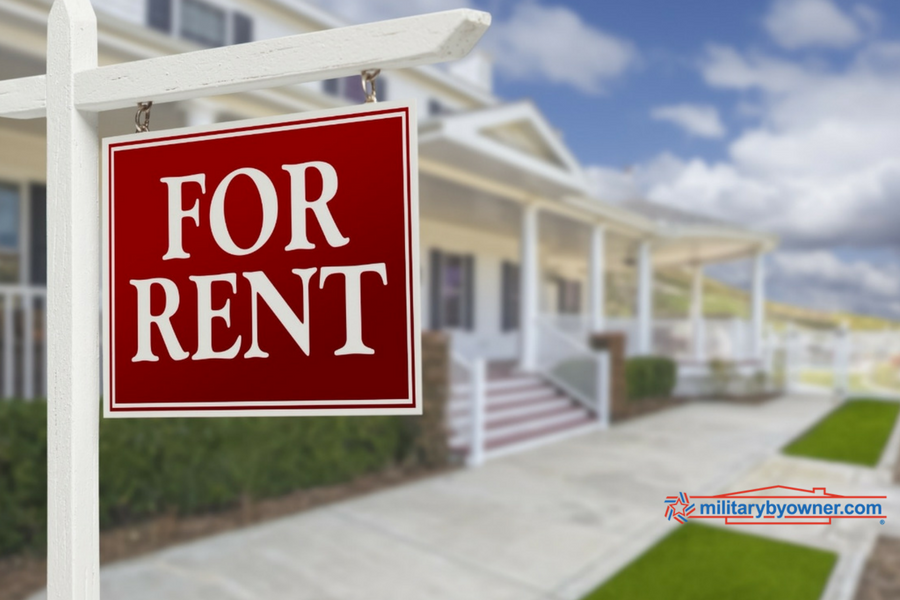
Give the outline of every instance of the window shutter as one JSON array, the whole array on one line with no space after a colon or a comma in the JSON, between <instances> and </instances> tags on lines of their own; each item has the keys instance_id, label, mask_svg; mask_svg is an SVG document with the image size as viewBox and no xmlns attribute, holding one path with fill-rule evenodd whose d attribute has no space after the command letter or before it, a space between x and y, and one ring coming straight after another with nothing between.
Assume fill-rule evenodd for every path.
<instances>
[{"instance_id":1,"label":"window shutter","mask_svg":"<svg viewBox=\"0 0 900 600\"><path fill-rule=\"evenodd\" d=\"M519 267L514 263L506 261L502 262L501 317L501 328L504 332L518 329L519 325Z\"/></svg>"},{"instance_id":2,"label":"window shutter","mask_svg":"<svg viewBox=\"0 0 900 600\"><path fill-rule=\"evenodd\" d=\"M572 300L571 313L575 314L579 314L581 311L581 282L576 280L572 282Z\"/></svg>"},{"instance_id":3,"label":"window shutter","mask_svg":"<svg viewBox=\"0 0 900 600\"><path fill-rule=\"evenodd\" d=\"M29 243L30 247L30 267L29 280L32 285L46 285L47 279L47 241L46 218L47 214L46 205L46 186L42 184L32 184L29 191L30 221Z\"/></svg>"},{"instance_id":4,"label":"window shutter","mask_svg":"<svg viewBox=\"0 0 900 600\"><path fill-rule=\"evenodd\" d=\"M323 89L324 93L334 96L339 95L340 91L340 85L341 79L329 79L323 81Z\"/></svg>"},{"instance_id":5,"label":"window shutter","mask_svg":"<svg viewBox=\"0 0 900 600\"><path fill-rule=\"evenodd\" d=\"M172 19L172 0L148 0L147 9L147 23L149 27L167 33L171 33Z\"/></svg>"},{"instance_id":6,"label":"window shutter","mask_svg":"<svg viewBox=\"0 0 900 600\"><path fill-rule=\"evenodd\" d=\"M240 12L233 13L233 19L232 44L241 44L253 41L253 20L247 15Z\"/></svg>"},{"instance_id":7,"label":"window shutter","mask_svg":"<svg viewBox=\"0 0 900 600\"><path fill-rule=\"evenodd\" d=\"M354 103L365 103L366 99L366 95L363 89L361 77L356 75L343 78L343 94L344 98Z\"/></svg>"},{"instance_id":8,"label":"window shutter","mask_svg":"<svg viewBox=\"0 0 900 600\"><path fill-rule=\"evenodd\" d=\"M430 255L430 269L429 273L430 293L430 328L433 330L440 330L442 325L441 304L441 287L442 273L441 264L442 262L440 250L432 249Z\"/></svg>"},{"instance_id":9,"label":"window shutter","mask_svg":"<svg viewBox=\"0 0 900 600\"><path fill-rule=\"evenodd\" d=\"M475 295L474 290L474 255L466 255L464 258L464 292L465 296L464 323L465 329L470 331L474 330L475 321L474 318L475 307L474 302Z\"/></svg>"}]
</instances>

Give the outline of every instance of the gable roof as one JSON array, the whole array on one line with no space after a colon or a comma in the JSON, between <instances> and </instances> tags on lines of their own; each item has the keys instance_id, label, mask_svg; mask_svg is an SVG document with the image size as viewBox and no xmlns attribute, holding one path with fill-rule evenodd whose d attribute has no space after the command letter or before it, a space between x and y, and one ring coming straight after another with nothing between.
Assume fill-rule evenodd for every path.
<instances>
[{"instance_id":1,"label":"gable roof","mask_svg":"<svg viewBox=\"0 0 900 600\"><path fill-rule=\"evenodd\" d=\"M442 116L421 123L419 140L424 152L435 158L450 160L454 164L461 164L471 171L525 185L537 193L555 198L572 194L586 193L586 181L580 164L539 111L529 102L518 102L479 110Z\"/></svg>"}]
</instances>

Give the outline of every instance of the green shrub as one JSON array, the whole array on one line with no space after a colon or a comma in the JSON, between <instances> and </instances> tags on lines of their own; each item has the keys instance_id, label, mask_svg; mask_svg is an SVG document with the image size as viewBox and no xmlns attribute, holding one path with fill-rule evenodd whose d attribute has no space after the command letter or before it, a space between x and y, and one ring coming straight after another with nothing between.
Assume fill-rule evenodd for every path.
<instances>
[{"instance_id":1,"label":"green shrub","mask_svg":"<svg viewBox=\"0 0 900 600\"><path fill-rule=\"evenodd\" d=\"M42 402L26 402L14 400L0 402L0 556L24 548L43 548L46 543L46 528L47 482L46 405Z\"/></svg>"},{"instance_id":2,"label":"green shrub","mask_svg":"<svg viewBox=\"0 0 900 600\"><path fill-rule=\"evenodd\" d=\"M676 384L677 370L676 362L666 357L645 356L626 359L625 370L627 395L630 400L637 400L656 397L666 397L670 396Z\"/></svg>"},{"instance_id":3,"label":"green shrub","mask_svg":"<svg viewBox=\"0 0 900 600\"><path fill-rule=\"evenodd\" d=\"M244 498L271 497L306 488L349 481L359 476L409 461L417 432L407 419L395 417L332 417L324 418L255 418L102 420L100 428L100 527L109 527L172 511L184 515L234 506ZM46 544L46 402L4 401L0 403L0 555L26 550L40 551Z\"/></svg>"},{"instance_id":4,"label":"green shrub","mask_svg":"<svg viewBox=\"0 0 900 600\"><path fill-rule=\"evenodd\" d=\"M710 380L713 394L718 395L724 395L728 394L733 383L737 379L738 375L735 362L721 359L711 359L709 363Z\"/></svg>"}]
</instances>

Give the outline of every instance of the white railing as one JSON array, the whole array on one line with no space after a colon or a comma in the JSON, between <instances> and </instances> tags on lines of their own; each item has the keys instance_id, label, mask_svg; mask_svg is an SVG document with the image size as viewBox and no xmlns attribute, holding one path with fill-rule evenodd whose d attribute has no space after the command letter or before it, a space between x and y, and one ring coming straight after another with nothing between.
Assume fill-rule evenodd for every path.
<instances>
[{"instance_id":1,"label":"white railing","mask_svg":"<svg viewBox=\"0 0 900 600\"><path fill-rule=\"evenodd\" d=\"M3 398L19 397L29 399L46 396L47 366L46 325L46 288L11 284L0 284L0 392Z\"/></svg>"},{"instance_id":2,"label":"white railing","mask_svg":"<svg viewBox=\"0 0 900 600\"><path fill-rule=\"evenodd\" d=\"M467 466L478 466L483 464L485 456L486 418L486 394L487 376L486 361L482 358L468 359L453 351L450 357L450 377L451 389L464 390L467 398L469 416L468 423L468 453L466 457Z\"/></svg>"},{"instance_id":3,"label":"white railing","mask_svg":"<svg viewBox=\"0 0 900 600\"><path fill-rule=\"evenodd\" d=\"M538 331L538 344L537 367L541 375L597 415L602 426L606 427L609 423L610 385L610 376L609 355L607 351L593 351L576 337L558 328L552 319L539 318L537 323Z\"/></svg>"},{"instance_id":4,"label":"white railing","mask_svg":"<svg viewBox=\"0 0 900 600\"><path fill-rule=\"evenodd\" d=\"M716 359L738 361L751 356L751 326L749 321L741 319L704 319L703 323L705 344L703 350L704 359ZM678 360L692 360L694 356L694 328L690 319L654 319L652 330L652 353L669 357ZM557 329L576 339L588 339L590 331L589 322L586 315L544 315L543 318ZM632 318L607 318L605 331L622 333L626 336L625 351L627 356L634 356L637 352L637 321Z\"/></svg>"},{"instance_id":5,"label":"white railing","mask_svg":"<svg viewBox=\"0 0 900 600\"><path fill-rule=\"evenodd\" d=\"M851 395L864 395L888 397L900 397L900 331L868 332L850 331L839 328L833 329L815 329L790 327L782 330L770 332L768 338L774 347L782 349L787 363L785 370L789 389L794 391L834 393L840 397Z\"/></svg>"}]
</instances>

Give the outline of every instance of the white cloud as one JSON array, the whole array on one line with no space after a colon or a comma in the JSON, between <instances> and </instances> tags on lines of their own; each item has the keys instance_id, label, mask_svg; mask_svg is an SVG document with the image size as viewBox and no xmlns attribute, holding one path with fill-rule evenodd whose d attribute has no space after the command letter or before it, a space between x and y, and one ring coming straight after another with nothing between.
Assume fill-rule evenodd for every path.
<instances>
[{"instance_id":1,"label":"white cloud","mask_svg":"<svg viewBox=\"0 0 900 600\"><path fill-rule=\"evenodd\" d=\"M638 54L632 43L590 25L571 9L561 6L547 6L535 0L516 3L510 15L495 19L478 48L489 51L500 75L514 81L546 82L568 86L587 94L596 95L603 93L609 81L619 76L637 62ZM473 0L314 0L321 8L353 23L367 22L465 7L480 8L479 4Z\"/></svg>"},{"instance_id":2,"label":"white cloud","mask_svg":"<svg viewBox=\"0 0 900 600\"><path fill-rule=\"evenodd\" d=\"M713 87L757 93L761 112L756 124L743 131L729 146L727 161L711 162L697 159L678 161L669 156L660 158L668 163L669 179L645 181L642 174L653 167L653 162L636 169L635 175L642 190L654 199L779 232L787 245L804 246L839 244L872 247L897 243L900 226L900 110L900 53L890 45L871 46L861 51L848 68L835 72L719 47L710 48L702 69L705 80Z\"/></svg>"},{"instance_id":3,"label":"white cloud","mask_svg":"<svg viewBox=\"0 0 900 600\"><path fill-rule=\"evenodd\" d=\"M691 135L706 138L720 138L724 136L726 131L715 106L683 103L674 105L656 107L651 112L652 118L670 122L680 127Z\"/></svg>"},{"instance_id":4,"label":"white cloud","mask_svg":"<svg viewBox=\"0 0 900 600\"><path fill-rule=\"evenodd\" d=\"M778 234L783 246L773 260L772 287L785 300L817 305L821 308L844 308L900 316L892 307L900 291L900 197L900 55L899 43L879 41L866 44L848 56L842 67L828 67L826 63L797 62L722 46L709 47L700 70L709 87L735 92L735 105L751 102L754 111L743 114L749 125L734 137L722 161L682 158L665 153L621 176L616 186L678 208L692 210ZM847 257L847 250L864 257L891 254L889 262Z\"/></svg>"},{"instance_id":5,"label":"white cloud","mask_svg":"<svg viewBox=\"0 0 900 600\"><path fill-rule=\"evenodd\" d=\"M851 16L843 12L830 0L776 0L764 21L764 26L775 42L787 49L794 49L815 46L846 48L860 41L863 37L862 24L855 19L870 24L877 15L870 9L864 9Z\"/></svg>"},{"instance_id":6,"label":"white cloud","mask_svg":"<svg viewBox=\"0 0 900 600\"><path fill-rule=\"evenodd\" d=\"M773 257L774 270L779 274L814 282L838 289L854 288L857 294L872 294L884 297L894 297L900 294L900 272L897 268L890 269L880 268L866 261L860 260L841 260L834 253L823 250L814 251L782 251Z\"/></svg>"},{"instance_id":7,"label":"white cloud","mask_svg":"<svg viewBox=\"0 0 900 600\"><path fill-rule=\"evenodd\" d=\"M584 93L595 95L603 92L608 81L620 75L637 61L637 52L631 43L589 25L574 11L562 6L545 6L532 1L516 5L509 19L494 24L484 40L485 47L493 54L499 72L510 79L524 81L543 81L570 86Z\"/></svg>"}]
</instances>

